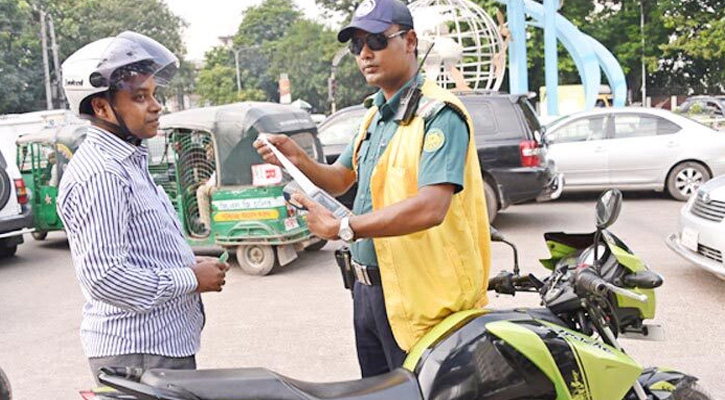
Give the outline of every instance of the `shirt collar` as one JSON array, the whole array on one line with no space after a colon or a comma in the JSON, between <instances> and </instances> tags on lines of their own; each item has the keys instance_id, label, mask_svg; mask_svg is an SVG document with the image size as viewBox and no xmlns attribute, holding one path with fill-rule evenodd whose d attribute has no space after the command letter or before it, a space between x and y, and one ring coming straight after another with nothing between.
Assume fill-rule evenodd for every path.
<instances>
[{"instance_id":1,"label":"shirt collar","mask_svg":"<svg viewBox=\"0 0 725 400\"><path fill-rule=\"evenodd\" d=\"M95 144L104 153L108 155L113 159L120 161L122 161L130 157L135 154L143 155L147 155L149 150L144 146L135 146L125 142L111 133L101 128L94 126L89 126L87 137L86 139Z\"/></svg>"},{"instance_id":2,"label":"shirt collar","mask_svg":"<svg viewBox=\"0 0 725 400\"><path fill-rule=\"evenodd\" d=\"M384 95L382 90L378 91L373 98L373 104L377 107L382 120L387 120L393 117L397 111L404 90L414 84L420 84L424 81L422 75L418 74L410 80L402 87L386 102Z\"/></svg>"}]
</instances>

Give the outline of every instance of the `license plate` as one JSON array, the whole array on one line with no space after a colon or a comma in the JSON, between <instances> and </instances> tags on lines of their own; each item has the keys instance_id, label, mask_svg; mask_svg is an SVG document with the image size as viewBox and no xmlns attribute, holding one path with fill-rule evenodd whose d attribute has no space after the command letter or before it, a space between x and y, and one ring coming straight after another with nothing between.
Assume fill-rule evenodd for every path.
<instances>
[{"instance_id":1,"label":"license plate","mask_svg":"<svg viewBox=\"0 0 725 400\"><path fill-rule=\"evenodd\" d=\"M681 236L681 242L683 246L695 252L699 251L698 250L698 240L699 234L696 230L689 228L683 228Z\"/></svg>"}]
</instances>

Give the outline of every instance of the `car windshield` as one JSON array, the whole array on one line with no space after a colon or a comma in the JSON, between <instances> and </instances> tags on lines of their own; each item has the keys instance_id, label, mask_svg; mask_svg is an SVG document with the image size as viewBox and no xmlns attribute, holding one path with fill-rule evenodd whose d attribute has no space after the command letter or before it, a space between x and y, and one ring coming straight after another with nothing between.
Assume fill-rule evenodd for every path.
<instances>
[{"instance_id":1,"label":"car windshield","mask_svg":"<svg viewBox=\"0 0 725 400\"><path fill-rule=\"evenodd\" d=\"M344 145L349 143L357 132L359 128L362 118L366 110L363 108L352 110L330 117L320 128L318 135L320 142L324 145Z\"/></svg>"}]
</instances>

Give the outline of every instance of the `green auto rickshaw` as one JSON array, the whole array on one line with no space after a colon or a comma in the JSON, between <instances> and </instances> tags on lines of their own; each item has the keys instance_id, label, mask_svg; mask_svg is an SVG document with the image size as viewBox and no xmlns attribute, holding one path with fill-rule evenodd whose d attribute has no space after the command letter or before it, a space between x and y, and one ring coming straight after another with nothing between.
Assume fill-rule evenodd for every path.
<instances>
[{"instance_id":1,"label":"green auto rickshaw","mask_svg":"<svg viewBox=\"0 0 725 400\"><path fill-rule=\"evenodd\" d=\"M319 250L326 242L312 235L306 225L305 215L286 203L283 194L283 187L290 180L279 167L264 163L252 145L260 133L285 134L292 138L316 160L324 160L315 124L306 112L292 106L260 102L246 102L219 106L193 109L165 115L160 120L162 134L147 142L150 156L150 171L156 183L163 187L169 196L180 218L187 241L193 246L217 246L236 251L237 261L246 274L267 275L275 265L283 266L294 260L299 250Z\"/></svg>"},{"instance_id":2,"label":"green auto rickshaw","mask_svg":"<svg viewBox=\"0 0 725 400\"><path fill-rule=\"evenodd\" d=\"M36 133L26 134L19 137L16 142L17 148L17 163L29 193L30 200L34 218L34 227L33 238L37 240L45 240L49 231L64 230L63 224L56 211L56 198L61 177L73 155L86 136L87 124L83 123L57 126L46 128Z\"/></svg>"}]
</instances>

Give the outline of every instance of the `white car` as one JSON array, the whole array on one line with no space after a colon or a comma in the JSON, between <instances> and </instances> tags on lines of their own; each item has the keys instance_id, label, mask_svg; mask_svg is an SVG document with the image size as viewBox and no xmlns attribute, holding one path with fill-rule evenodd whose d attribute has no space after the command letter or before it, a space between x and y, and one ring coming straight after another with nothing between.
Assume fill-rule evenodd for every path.
<instances>
[{"instance_id":1,"label":"white car","mask_svg":"<svg viewBox=\"0 0 725 400\"><path fill-rule=\"evenodd\" d=\"M725 280L725 266L723 262L723 252L725 252L725 205L725 176L719 176L706 183L699 188L696 195L681 209L680 214L678 232L668 236L666 240L667 245L678 254L695 265L711 272L720 278Z\"/></svg>"},{"instance_id":2,"label":"white car","mask_svg":"<svg viewBox=\"0 0 725 400\"><path fill-rule=\"evenodd\" d=\"M686 117L662 109L629 107L599 109L564 117L549 124L545 136L548 146L547 156L554 160L559 170L565 177L564 191L598 191L610 188L641 190L667 191L677 200L686 201L698 186L713 177L725 173L725 135Z\"/></svg>"},{"instance_id":3,"label":"white car","mask_svg":"<svg viewBox=\"0 0 725 400\"><path fill-rule=\"evenodd\" d=\"M24 182L17 166L15 165L14 158L3 156L3 151L0 151L0 257L8 257L14 255L19 244L23 243L23 234L32 232L33 222L33 217L28 200L28 196Z\"/></svg>"}]
</instances>

